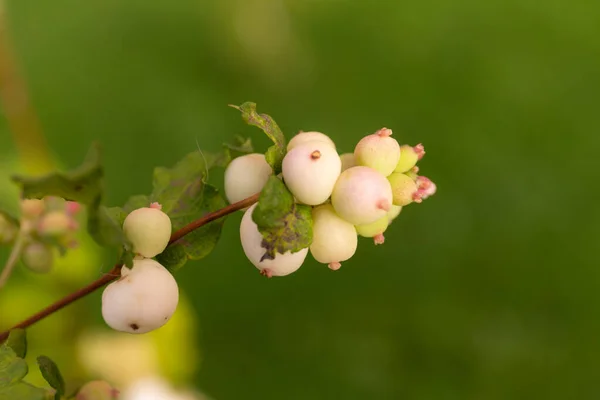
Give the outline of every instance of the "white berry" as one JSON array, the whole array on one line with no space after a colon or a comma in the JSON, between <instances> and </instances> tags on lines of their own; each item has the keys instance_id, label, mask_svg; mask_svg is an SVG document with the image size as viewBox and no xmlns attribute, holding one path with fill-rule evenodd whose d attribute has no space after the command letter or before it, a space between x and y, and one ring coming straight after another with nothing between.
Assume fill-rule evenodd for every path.
<instances>
[{"instance_id":1,"label":"white berry","mask_svg":"<svg viewBox=\"0 0 600 400\"><path fill-rule=\"evenodd\" d=\"M332 139L328 136L322 133L314 131L308 132L301 132L294 136L289 142L287 146L287 151L289 151L295 147L299 145L304 144L310 142L321 142L329 145L335 149L336 148L335 144Z\"/></svg>"},{"instance_id":2,"label":"white berry","mask_svg":"<svg viewBox=\"0 0 600 400\"><path fill-rule=\"evenodd\" d=\"M267 162L263 154L253 153L238 157L231 161L225 170L224 179L225 194L229 203L235 203L260 192L273 172L271 167Z\"/></svg>"},{"instance_id":3,"label":"white berry","mask_svg":"<svg viewBox=\"0 0 600 400\"><path fill-rule=\"evenodd\" d=\"M342 262L351 258L357 250L357 233L355 227L350 223L339 217L330 204L325 204L314 208L312 212L313 222L313 241L310 247L310 251L313 257L320 263L328 264L329 268L335 270L339 269Z\"/></svg>"},{"instance_id":4,"label":"white berry","mask_svg":"<svg viewBox=\"0 0 600 400\"><path fill-rule=\"evenodd\" d=\"M102 295L102 314L105 321L111 328L119 331L133 333L145 333L156 329L166 324L176 310L179 298L178 286L174 278L169 271L156 261L151 259L135 259L131 270L124 266L121 270L121 278L107 286Z\"/></svg>"},{"instance_id":5,"label":"white berry","mask_svg":"<svg viewBox=\"0 0 600 400\"><path fill-rule=\"evenodd\" d=\"M391 137L392 131L386 128L382 128L374 134L366 136L356 145L354 152L355 158L357 165L366 166L374 169L386 176L390 175L396 167L400 158L400 146L396 140Z\"/></svg>"},{"instance_id":6,"label":"white berry","mask_svg":"<svg viewBox=\"0 0 600 400\"><path fill-rule=\"evenodd\" d=\"M269 277L274 276L286 276L298 270L303 263L308 252L308 247L293 253L289 251L283 254L277 253L273 259L262 259L267 250L262 246L263 237L256 224L252 219L252 214L257 205L255 204L245 211L240 226L240 237L243 250L250 262L265 275Z\"/></svg>"},{"instance_id":7,"label":"white berry","mask_svg":"<svg viewBox=\"0 0 600 400\"><path fill-rule=\"evenodd\" d=\"M342 173L338 179L333 191L331 198L332 205L338 215L354 225L358 225L369 224L386 215L392 204L392 190L389 182L383 175L371 168L362 166L357 166L348 169Z\"/></svg>"},{"instance_id":8,"label":"white berry","mask_svg":"<svg viewBox=\"0 0 600 400\"><path fill-rule=\"evenodd\" d=\"M386 215L373 222L369 224L361 225L356 226L356 230L359 235L364 237L373 238L376 245L383 244L385 239L383 234L386 230L389 224L389 220L387 214Z\"/></svg>"},{"instance_id":9,"label":"white berry","mask_svg":"<svg viewBox=\"0 0 600 400\"><path fill-rule=\"evenodd\" d=\"M126 218L123 225L123 230L126 237L132 244L134 252L146 258L151 258L163 252L167 246L170 239L172 227L170 217L160 210L160 205L154 203L149 207L145 207L137 209L131 212Z\"/></svg>"},{"instance_id":10,"label":"white berry","mask_svg":"<svg viewBox=\"0 0 600 400\"><path fill-rule=\"evenodd\" d=\"M330 196L337 179L341 172L341 160L335 149L328 145L322 142L313 141L299 145L290 150L283 159L282 168L284 182L297 200L301 203L309 205L317 205L326 201Z\"/></svg>"}]
</instances>

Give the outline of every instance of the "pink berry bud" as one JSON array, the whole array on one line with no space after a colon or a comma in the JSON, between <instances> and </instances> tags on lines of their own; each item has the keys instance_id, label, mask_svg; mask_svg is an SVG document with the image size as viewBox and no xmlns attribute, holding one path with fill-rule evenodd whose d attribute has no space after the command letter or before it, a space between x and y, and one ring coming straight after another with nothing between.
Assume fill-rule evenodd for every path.
<instances>
[{"instance_id":1,"label":"pink berry bud","mask_svg":"<svg viewBox=\"0 0 600 400\"><path fill-rule=\"evenodd\" d=\"M417 190L413 195L414 201L419 203L423 200L428 198L436 193L437 187L430 179L424 176L419 176L416 178Z\"/></svg>"},{"instance_id":2,"label":"pink berry bud","mask_svg":"<svg viewBox=\"0 0 600 400\"><path fill-rule=\"evenodd\" d=\"M119 398L119 391L113 388L111 385L104 381L91 381L84 385L79 391L76 397L76 400L111 400Z\"/></svg>"},{"instance_id":3,"label":"pink berry bud","mask_svg":"<svg viewBox=\"0 0 600 400\"><path fill-rule=\"evenodd\" d=\"M66 212L70 215L74 215L78 213L81 209L81 205L79 203L71 201L67 201L65 207Z\"/></svg>"},{"instance_id":4,"label":"pink berry bud","mask_svg":"<svg viewBox=\"0 0 600 400\"><path fill-rule=\"evenodd\" d=\"M162 210L162 206L161 204L157 202L154 202L150 204L149 207L150 208L161 210Z\"/></svg>"}]
</instances>

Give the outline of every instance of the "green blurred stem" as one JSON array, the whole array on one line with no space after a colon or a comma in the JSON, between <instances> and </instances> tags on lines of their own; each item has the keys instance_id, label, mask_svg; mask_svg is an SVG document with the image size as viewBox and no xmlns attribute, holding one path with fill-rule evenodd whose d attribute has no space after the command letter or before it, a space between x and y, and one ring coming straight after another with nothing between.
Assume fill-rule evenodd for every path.
<instances>
[{"instance_id":1,"label":"green blurred stem","mask_svg":"<svg viewBox=\"0 0 600 400\"><path fill-rule=\"evenodd\" d=\"M19 234L16 239L8 259L0 275L0 289L5 285L9 278L16 265L19 258L24 248L26 238L24 234L20 233Z\"/></svg>"},{"instance_id":2,"label":"green blurred stem","mask_svg":"<svg viewBox=\"0 0 600 400\"><path fill-rule=\"evenodd\" d=\"M8 336L11 330L19 328L26 328L58 311L66 306L104 286L121 276L120 274L122 265L118 264L109 272L90 284L68 295L19 323L10 329L0 333L0 343L9 337ZM258 201L259 193L255 195L210 213L197 220L190 223L172 234L169 245L182 238L189 233L209 223L232 213L250 206Z\"/></svg>"}]
</instances>

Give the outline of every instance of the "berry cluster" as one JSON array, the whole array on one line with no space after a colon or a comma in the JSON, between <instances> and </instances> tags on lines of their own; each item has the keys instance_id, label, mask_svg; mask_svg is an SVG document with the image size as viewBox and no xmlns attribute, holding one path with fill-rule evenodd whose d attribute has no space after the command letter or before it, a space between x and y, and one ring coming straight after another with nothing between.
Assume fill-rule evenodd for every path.
<instances>
[{"instance_id":1,"label":"berry cluster","mask_svg":"<svg viewBox=\"0 0 600 400\"><path fill-rule=\"evenodd\" d=\"M121 278L106 287L102 296L102 314L106 323L115 330L132 333L145 333L156 329L162 326L171 318L177 307L179 299L178 285L171 273L163 266L152 258L164 251L168 244L172 229L171 221L168 215L161 211L161 206L153 202L150 206L137 209L128 214L123 224L123 231L131 244L136 255L132 268L121 267Z\"/></svg>"},{"instance_id":2,"label":"berry cluster","mask_svg":"<svg viewBox=\"0 0 600 400\"><path fill-rule=\"evenodd\" d=\"M319 132L301 132L291 139L287 147L287 152L283 160L281 178L298 203L312 207L313 237L310 246L295 252L278 253L273 259L264 257L263 237L252 217L255 205L246 210L241 222L240 230L241 244L248 259L266 276L283 276L293 273L302 265L309 251L318 262L326 264L333 270L339 269L342 262L351 258L357 249L358 235L373 238L375 244L383 244L386 229L406 205L421 202L436 192L436 186L431 180L418 174L419 170L416 165L425 153L422 145L413 146L401 145L393 138L391 129L383 128L373 134L366 136L359 141L353 153L338 154L335 144L327 135ZM273 171L261 154L250 154L236 159L228 166L225 175L225 192L229 202L235 202L261 191Z\"/></svg>"}]
</instances>

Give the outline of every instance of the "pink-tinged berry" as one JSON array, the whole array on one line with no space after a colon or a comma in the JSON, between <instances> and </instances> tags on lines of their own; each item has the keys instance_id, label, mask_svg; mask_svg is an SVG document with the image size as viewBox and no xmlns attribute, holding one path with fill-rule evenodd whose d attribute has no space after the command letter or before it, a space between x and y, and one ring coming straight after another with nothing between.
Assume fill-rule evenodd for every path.
<instances>
[{"instance_id":1,"label":"pink-tinged berry","mask_svg":"<svg viewBox=\"0 0 600 400\"><path fill-rule=\"evenodd\" d=\"M22 216L27 219L34 219L42 215L45 210L45 205L43 200L37 199L23 199L21 202L21 208Z\"/></svg>"},{"instance_id":2,"label":"pink-tinged berry","mask_svg":"<svg viewBox=\"0 0 600 400\"><path fill-rule=\"evenodd\" d=\"M300 132L292 138L289 142L287 146L287 151L290 151L297 146L311 142L320 142L332 147L335 151L336 147L335 144L331 138L323 133L314 131L308 132Z\"/></svg>"},{"instance_id":3,"label":"pink-tinged berry","mask_svg":"<svg viewBox=\"0 0 600 400\"><path fill-rule=\"evenodd\" d=\"M423 200L435 194L437 190L437 186L428 178L424 176L418 176L416 179L417 190L414 196L416 202L420 203Z\"/></svg>"},{"instance_id":4,"label":"pink-tinged berry","mask_svg":"<svg viewBox=\"0 0 600 400\"><path fill-rule=\"evenodd\" d=\"M72 216L73 216L77 214L81 211L81 206L79 203L71 201L67 201L65 205L65 209L67 213L68 214Z\"/></svg>"},{"instance_id":5,"label":"pink-tinged berry","mask_svg":"<svg viewBox=\"0 0 600 400\"><path fill-rule=\"evenodd\" d=\"M4 215L0 213L0 244L7 244L11 242L16 238L18 231L18 227L10 220Z\"/></svg>"},{"instance_id":6,"label":"pink-tinged berry","mask_svg":"<svg viewBox=\"0 0 600 400\"><path fill-rule=\"evenodd\" d=\"M378 131L361 139L355 148L354 154L357 165L370 167L385 176L390 175L396 167L401 156L401 152L400 147L397 141L391 137L392 131L386 128L383 128Z\"/></svg>"},{"instance_id":7,"label":"pink-tinged berry","mask_svg":"<svg viewBox=\"0 0 600 400\"><path fill-rule=\"evenodd\" d=\"M369 224L386 215L392 204L392 189L389 182L382 174L371 168L362 166L357 166L348 169L341 174L336 183L331 198L331 203L336 213L343 219L354 225L358 225Z\"/></svg>"},{"instance_id":8,"label":"pink-tinged berry","mask_svg":"<svg viewBox=\"0 0 600 400\"><path fill-rule=\"evenodd\" d=\"M400 158L393 172L398 172L403 173L407 172L416 166L417 162L425 155L425 151L422 144L419 144L413 147L408 145L401 146L400 151Z\"/></svg>"},{"instance_id":9,"label":"pink-tinged berry","mask_svg":"<svg viewBox=\"0 0 600 400\"><path fill-rule=\"evenodd\" d=\"M413 179L402 173L395 172L387 178L391 186L393 194L393 204L399 206L405 206L411 203L415 200L416 196L417 189L417 185Z\"/></svg>"},{"instance_id":10,"label":"pink-tinged berry","mask_svg":"<svg viewBox=\"0 0 600 400\"><path fill-rule=\"evenodd\" d=\"M163 252L167 246L172 232L172 225L169 216L162 211L159 203L154 203L147 207L140 208L131 212L126 218L123 225L123 230L126 237L132 244L135 253L147 258L151 258Z\"/></svg>"},{"instance_id":11,"label":"pink-tinged berry","mask_svg":"<svg viewBox=\"0 0 600 400\"><path fill-rule=\"evenodd\" d=\"M341 171L341 160L335 149L329 145L322 142L314 141L298 145L288 152L283 159L282 168L283 178L286 185L298 202L309 205L317 205L323 203L330 197L337 179L340 175Z\"/></svg>"},{"instance_id":12,"label":"pink-tinged berry","mask_svg":"<svg viewBox=\"0 0 600 400\"><path fill-rule=\"evenodd\" d=\"M111 386L108 382L97 380L99 381L92 381L87 383L80 388L77 395L75 399L78 400L113 400L119 398L119 391Z\"/></svg>"},{"instance_id":13,"label":"pink-tinged berry","mask_svg":"<svg viewBox=\"0 0 600 400\"><path fill-rule=\"evenodd\" d=\"M312 255L319 263L328 264L330 269L335 270L339 269L342 262L348 260L355 254L357 247L357 233L354 226L337 215L330 204L325 204L314 208L312 212L313 222L313 239L310 249Z\"/></svg>"},{"instance_id":14,"label":"pink-tinged berry","mask_svg":"<svg viewBox=\"0 0 600 400\"><path fill-rule=\"evenodd\" d=\"M252 217L252 213L258 204L254 204L245 212L240 225L240 237L243 250L246 256L253 265L266 277L281 276L285 276L294 272L300 268L304 261L308 252L308 247L293 253L288 251L283 254L277 253L273 259L264 258L266 250L262 245L263 237Z\"/></svg>"},{"instance_id":15,"label":"pink-tinged berry","mask_svg":"<svg viewBox=\"0 0 600 400\"><path fill-rule=\"evenodd\" d=\"M356 230L359 235L364 237L373 238L375 245L383 244L385 239L383 234L389 226L389 219L387 214L381 218L369 224L361 225L356 226Z\"/></svg>"},{"instance_id":16,"label":"pink-tinged berry","mask_svg":"<svg viewBox=\"0 0 600 400\"><path fill-rule=\"evenodd\" d=\"M52 249L44 243L35 241L26 245L21 255L21 260L26 267L32 271L38 273L48 273L52 268L54 259L54 255Z\"/></svg>"},{"instance_id":17,"label":"pink-tinged berry","mask_svg":"<svg viewBox=\"0 0 600 400\"><path fill-rule=\"evenodd\" d=\"M63 211L51 211L43 216L39 222L37 228L38 234L43 237L57 238L77 229L78 225L74 219Z\"/></svg>"},{"instance_id":18,"label":"pink-tinged berry","mask_svg":"<svg viewBox=\"0 0 600 400\"><path fill-rule=\"evenodd\" d=\"M267 162L263 154L253 153L242 156L236 158L230 162L225 171L224 180L225 194L229 203L235 203L260 192L273 172L271 167Z\"/></svg>"}]
</instances>

